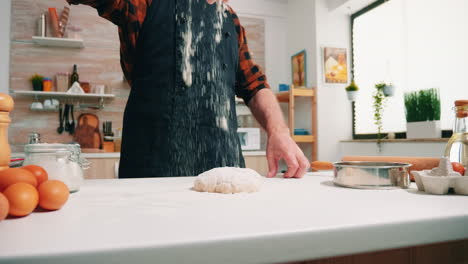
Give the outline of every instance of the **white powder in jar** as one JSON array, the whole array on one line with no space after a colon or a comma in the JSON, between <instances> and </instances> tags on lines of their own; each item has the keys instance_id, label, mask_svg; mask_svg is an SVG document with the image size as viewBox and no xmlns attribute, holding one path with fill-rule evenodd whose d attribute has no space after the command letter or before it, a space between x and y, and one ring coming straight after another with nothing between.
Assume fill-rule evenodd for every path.
<instances>
[{"instance_id":1,"label":"white powder in jar","mask_svg":"<svg viewBox=\"0 0 468 264\"><path fill-rule=\"evenodd\" d=\"M24 165L35 165L43 167L47 171L49 180L58 180L64 182L67 186L71 192L75 192L79 190L83 180L83 171L81 167L77 162L70 160L71 152L67 151L59 151L55 152L51 152L27 153L25 158ZM36 144L43 147L49 145L54 147L54 144Z\"/></svg>"}]
</instances>

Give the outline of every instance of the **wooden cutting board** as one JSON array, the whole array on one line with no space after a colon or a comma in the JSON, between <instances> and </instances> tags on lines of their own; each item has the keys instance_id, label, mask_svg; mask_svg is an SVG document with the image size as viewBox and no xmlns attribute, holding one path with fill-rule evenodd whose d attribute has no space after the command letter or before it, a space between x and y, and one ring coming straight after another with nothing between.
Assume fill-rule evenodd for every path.
<instances>
[{"instance_id":1,"label":"wooden cutting board","mask_svg":"<svg viewBox=\"0 0 468 264\"><path fill-rule=\"evenodd\" d=\"M74 135L74 140L80 144L81 148L100 149L102 148L102 140L101 135L99 129L99 120L97 116L93 114L87 113L83 113L78 117L77 124Z\"/></svg>"}]
</instances>

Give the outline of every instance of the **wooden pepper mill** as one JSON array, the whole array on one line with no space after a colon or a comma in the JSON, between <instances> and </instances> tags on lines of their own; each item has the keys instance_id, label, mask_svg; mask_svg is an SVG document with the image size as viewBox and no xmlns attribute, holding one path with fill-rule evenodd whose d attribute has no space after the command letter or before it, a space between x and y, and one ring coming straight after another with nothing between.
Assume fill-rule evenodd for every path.
<instances>
[{"instance_id":1,"label":"wooden pepper mill","mask_svg":"<svg viewBox=\"0 0 468 264\"><path fill-rule=\"evenodd\" d=\"M11 121L9 114L12 110L14 105L13 99L8 95L0 92L0 171L9 168L9 166L11 155L11 150L8 141L8 128Z\"/></svg>"}]
</instances>

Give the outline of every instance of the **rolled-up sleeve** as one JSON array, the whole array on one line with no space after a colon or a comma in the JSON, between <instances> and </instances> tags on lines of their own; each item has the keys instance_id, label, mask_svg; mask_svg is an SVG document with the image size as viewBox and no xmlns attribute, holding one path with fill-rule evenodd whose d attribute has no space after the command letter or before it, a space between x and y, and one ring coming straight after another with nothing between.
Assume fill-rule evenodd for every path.
<instances>
[{"instance_id":1,"label":"rolled-up sleeve","mask_svg":"<svg viewBox=\"0 0 468 264\"><path fill-rule=\"evenodd\" d=\"M238 36L239 48L239 62L236 79L236 95L244 100L245 103L248 104L258 91L265 88L270 88L267 82L267 78L258 65L254 63L254 62L249 51L246 35L244 27L240 24L240 20L234 11L230 7L230 11L233 16L234 22Z\"/></svg>"},{"instance_id":2,"label":"rolled-up sleeve","mask_svg":"<svg viewBox=\"0 0 468 264\"><path fill-rule=\"evenodd\" d=\"M76 5L82 4L90 6L96 9L101 17L105 18L113 23L118 26L122 26L124 22L127 15L129 1L123 0L66 0L69 4Z\"/></svg>"}]
</instances>

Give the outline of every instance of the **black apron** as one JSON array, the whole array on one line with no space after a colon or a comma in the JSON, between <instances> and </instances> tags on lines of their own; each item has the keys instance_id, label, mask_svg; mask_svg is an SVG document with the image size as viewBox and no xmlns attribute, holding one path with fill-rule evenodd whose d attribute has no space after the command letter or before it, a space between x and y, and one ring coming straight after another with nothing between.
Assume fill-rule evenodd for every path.
<instances>
[{"instance_id":1,"label":"black apron","mask_svg":"<svg viewBox=\"0 0 468 264\"><path fill-rule=\"evenodd\" d=\"M137 44L137 53L132 79L132 87L124 114L122 146L119 173L120 178L195 176L209 169L226 166L245 167L237 133L237 122L235 106L235 92L236 72L238 68L238 45L236 29L231 15L227 10L223 10L220 17L216 4L208 5L205 0L153 0L141 29ZM223 20L222 24L217 22Z\"/></svg>"}]
</instances>

